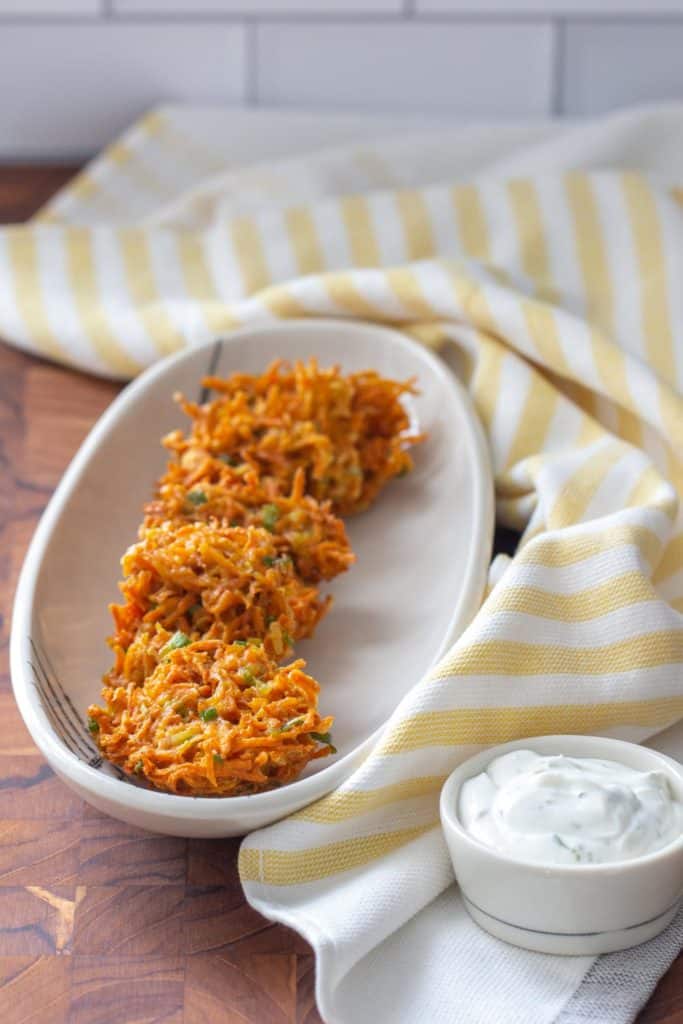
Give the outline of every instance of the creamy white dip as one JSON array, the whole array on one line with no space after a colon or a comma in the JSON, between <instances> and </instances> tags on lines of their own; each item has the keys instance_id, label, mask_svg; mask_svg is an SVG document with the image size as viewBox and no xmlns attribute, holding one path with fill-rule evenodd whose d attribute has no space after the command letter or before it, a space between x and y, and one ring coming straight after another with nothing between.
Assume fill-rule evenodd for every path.
<instances>
[{"instance_id":1,"label":"creamy white dip","mask_svg":"<svg viewBox=\"0 0 683 1024\"><path fill-rule=\"evenodd\" d=\"M627 860L658 850L678 838L683 831L683 804L675 797L665 773L658 771L641 772L614 761L558 755L540 755L530 750L515 750L492 760L485 771L464 783L460 793L458 816L466 831L484 844L517 859L547 864L591 864Z\"/></svg>"}]
</instances>

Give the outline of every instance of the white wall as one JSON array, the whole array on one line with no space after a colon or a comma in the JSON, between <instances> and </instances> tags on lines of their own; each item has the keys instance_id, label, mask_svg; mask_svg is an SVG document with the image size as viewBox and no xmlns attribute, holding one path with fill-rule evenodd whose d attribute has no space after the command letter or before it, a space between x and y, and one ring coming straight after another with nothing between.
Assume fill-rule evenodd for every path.
<instances>
[{"instance_id":1,"label":"white wall","mask_svg":"<svg viewBox=\"0 0 683 1024\"><path fill-rule=\"evenodd\" d=\"M316 109L423 112L490 118L597 113L630 103L683 98L683 0L0 0L0 158L11 159L79 156L93 152L148 108L166 100Z\"/></svg>"}]
</instances>

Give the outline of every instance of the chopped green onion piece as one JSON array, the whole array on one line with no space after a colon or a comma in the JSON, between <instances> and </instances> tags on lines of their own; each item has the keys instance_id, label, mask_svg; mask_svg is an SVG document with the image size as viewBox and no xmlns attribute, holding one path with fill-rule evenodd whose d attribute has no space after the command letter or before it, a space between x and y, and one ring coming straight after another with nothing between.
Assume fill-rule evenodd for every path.
<instances>
[{"instance_id":1,"label":"chopped green onion piece","mask_svg":"<svg viewBox=\"0 0 683 1024\"><path fill-rule=\"evenodd\" d=\"M292 719L287 722L281 727L280 732L286 732L299 725L304 722L304 718L305 717L302 716Z\"/></svg>"},{"instance_id":2,"label":"chopped green onion piece","mask_svg":"<svg viewBox=\"0 0 683 1024\"><path fill-rule=\"evenodd\" d=\"M208 707L199 713L199 716L203 721L208 722L214 720L218 717L218 713L216 707Z\"/></svg>"},{"instance_id":3,"label":"chopped green onion piece","mask_svg":"<svg viewBox=\"0 0 683 1024\"><path fill-rule=\"evenodd\" d=\"M244 681L248 683L252 683L255 678L254 674L252 670L249 666L244 666L239 670L239 674Z\"/></svg>"},{"instance_id":4,"label":"chopped green onion piece","mask_svg":"<svg viewBox=\"0 0 683 1024\"><path fill-rule=\"evenodd\" d=\"M173 651L184 647L191 643L190 639L183 631L176 631L165 645L161 649L160 654L162 657Z\"/></svg>"},{"instance_id":5,"label":"chopped green onion piece","mask_svg":"<svg viewBox=\"0 0 683 1024\"><path fill-rule=\"evenodd\" d=\"M260 638L254 637L249 637L248 642L249 646L256 647L261 647L263 642Z\"/></svg>"},{"instance_id":6,"label":"chopped green onion piece","mask_svg":"<svg viewBox=\"0 0 683 1024\"><path fill-rule=\"evenodd\" d=\"M286 646L293 646L293 639L289 633L285 630L282 630L282 640Z\"/></svg>"},{"instance_id":7,"label":"chopped green onion piece","mask_svg":"<svg viewBox=\"0 0 683 1024\"><path fill-rule=\"evenodd\" d=\"M195 490L188 492L187 499L192 505L197 506L205 504L208 500L207 496L203 490Z\"/></svg>"},{"instance_id":8,"label":"chopped green onion piece","mask_svg":"<svg viewBox=\"0 0 683 1024\"><path fill-rule=\"evenodd\" d=\"M310 734L311 738L322 744L329 746L332 753L336 753L337 750L332 743L331 732L323 733L311 732Z\"/></svg>"},{"instance_id":9,"label":"chopped green onion piece","mask_svg":"<svg viewBox=\"0 0 683 1024\"><path fill-rule=\"evenodd\" d=\"M179 746L188 741L189 740L197 738L200 734L195 731L193 725L189 729L175 736L172 741L173 746Z\"/></svg>"},{"instance_id":10,"label":"chopped green onion piece","mask_svg":"<svg viewBox=\"0 0 683 1024\"><path fill-rule=\"evenodd\" d=\"M269 567L273 567L276 562L276 557L268 555L262 558L262 562L265 566Z\"/></svg>"},{"instance_id":11,"label":"chopped green onion piece","mask_svg":"<svg viewBox=\"0 0 683 1024\"><path fill-rule=\"evenodd\" d=\"M245 639L237 639L233 641L234 646L235 645L241 646L243 647L247 646L247 640Z\"/></svg>"},{"instance_id":12,"label":"chopped green onion piece","mask_svg":"<svg viewBox=\"0 0 683 1024\"><path fill-rule=\"evenodd\" d=\"M224 762L224 760L222 756L218 753L213 752L213 759L216 764L220 764Z\"/></svg>"},{"instance_id":13,"label":"chopped green onion piece","mask_svg":"<svg viewBox=\"0 0 683 1024\"><path fill-rule=\"evenodd\" d=\"M186 720L189 713L187 708L184 703L180 703L174 709L179 716L184 720Z\"/></svg>"},{"instance_id":14,"label":"chopped green onion piece","mask_svg":"<svg viewBox=\"0 0 683 1024\"><path fill-rule=\"evenodd\" d=\"M99 724L96 720L89 716L88 721L88 729L93 735L99 731Z\"/></svg>"},{"instance_id":15,"label":"chopped green onion piece","mask_svg":"<svg viewBox=\"0 0 683 1024\"><path fill-rule=\"evenodd\" d=\"M264 528L273 533L277 520L279 519L280 513L278 507L273 504L267 504L262 507L262 521Z\"/></svg>"},{"instance_id":16,"label":"chopped green onion piece","mask_svg":"<svg viewBox=\"0 0 683 1024\"><path fill-rule=\"evenodd\" d=\"M144 766L142 760L138 760L135 765L133 770L135 774L139 775L142 774Z\"/></svg>"}]
</instances>

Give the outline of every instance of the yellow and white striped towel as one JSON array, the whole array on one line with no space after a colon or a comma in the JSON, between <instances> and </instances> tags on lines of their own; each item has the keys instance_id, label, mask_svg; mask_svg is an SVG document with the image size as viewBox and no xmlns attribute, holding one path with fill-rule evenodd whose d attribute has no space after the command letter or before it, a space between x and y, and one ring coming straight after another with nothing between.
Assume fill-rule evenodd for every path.
<instances>
[{"instance_id":1,"label":"yellow and white striped towel","mask_svg":"<svg viewBox=\"0 0 683 1024\"><path fill-rule=\"evenodd\" d=\"M159 357L244 323L275 317L331 316L390 322L430 347L452 346L491 443L499 521L524 532L517 555L496 566L495 585L471 626L426 679L416 680L371 756L339 790L295 816L249 837L241 847L240 872L248 899L270 916L290 923L312 941L317 953L319 1006L328 1021L567 1022L580 1018L589 959L559 960L502 948L468 922L457 897L437 822L438 791L445 774L478 746L545 732L590 732L642 740L683 717L683 519L678 508L683 479L683 193L683 108L670 108L621 116L583 126L448 130L262 162L246 170L235 167L229 138L205 110L194 117L168 108L148 117L99 159L31 224L0 231L0 335L31 351L101 374L129 376ZM627 1021L648 990L643 980L627 1007L612 997L600 1020ZM666 966L662 953L652 976Z\"/></svg>"}]
</instances>

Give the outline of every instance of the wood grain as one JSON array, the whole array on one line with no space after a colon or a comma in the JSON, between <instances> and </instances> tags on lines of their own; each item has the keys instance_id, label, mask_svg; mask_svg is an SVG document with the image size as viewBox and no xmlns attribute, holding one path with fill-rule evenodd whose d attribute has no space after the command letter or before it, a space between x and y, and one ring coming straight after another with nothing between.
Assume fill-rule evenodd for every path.
<instances>
[{"instance_id":1,"label":"wood grain","mask_svg":"<svg viewBox=\"0 0 683 1024\"><path fill-rule=\"evenodd\" d=\"M68 1024L72 997L72 956L33 955L19 956L0 956L0 990L2 994L3 1024L41 1024L48 1021L52 1024Z\"/></svg>"},{"instance_id":2,"label":"wood grain","mask_svg":"<svg viewBox=\"0 0 683 1024\"><path fill-rule=\"evenodd\" d=\"M10 1024L321 1024L314 1000L314 962L308 945L290 929L271 924L244 903L236 868L237 841L183 840L152 835L108 818L84 804L53 775L33 745L13 702L8 675L8 630L12 596L25 550L40 514L68 462L92 424L115 395L118 387L29 357L0 344L0 718L4 727L0 732L0 1021ZM76 171L73 167L0 167L0 222L24 220ZM639 1024L683 1024L683 960L678 959L639 1017ZM499 533L497 547L510 550L515 537Z\"/></svg>"},{"instance_id":3,"label":"wood grain","mask_svg":"<svg viewBox=\"0 0 683 1024\"><path fill-rule=\"evenodd\" d=\"M128 1021L138 1024L183 1024L184 1014L185 962L183 957L147 957L84 955L75 954L72 958L73 963L70 982L69 1024L110 1024L114 1021Z\"/></svg>"}]
</instances>

